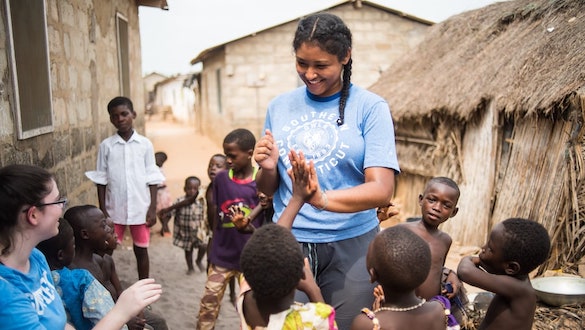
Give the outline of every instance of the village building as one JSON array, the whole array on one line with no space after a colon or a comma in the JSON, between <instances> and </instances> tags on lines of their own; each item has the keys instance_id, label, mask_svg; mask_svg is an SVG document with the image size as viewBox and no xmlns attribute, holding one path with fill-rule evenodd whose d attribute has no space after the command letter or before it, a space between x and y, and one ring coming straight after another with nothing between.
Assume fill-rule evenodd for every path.
<instances>
[{"instance_id":1,"label":"village building","mask_svg":"<svg viewBox=\"0 0 585 330\"><path fill-rule=\"evenodd\" d=\"M267 106L270 100L279 94L295 88L302 84L295 70L295 62L292 46L292 41L299 19L297 18L204 50L191 61L193 65L202 64L200 92L196 106L199 112L197 119L201 133L217 141L222 141L224 136L233 129L242 127L249 129L258 137L263 134L262 130ZM432 22L376 4L375 1L348 0L322 10L340 16L352 31L353 39L352 55L354 62L352 69L352 82L366 88L377 80L382 72L407 51L419 43Z\"/></svg>"},{"instance_id":2,"label":"village building","mask_svg":"<svg viewBox=\"0 0 585 330\"><path fill-rule=\"evenodd\" d=\"M198 87L198 73L188 73L186 74L180 74L165 79L155 84L152 92L154 96L152 112L157 113L165 120L169 118L173 120L193 127L200 123L195 120L197 114L195 105L196 103L196 98L199 94Z\"/></svg>"},{"instance_id":3,"label":"village building","mask_svg":"<svg viewBox=\"0 0 585 330\"><path fill-rule=\"evenodd\" d=\"M426 37L417 48L393 64L370 89L388 100L394 120L398 158L402 172L397 178L396 200L404 217L420 215L418 197L428 179L434 176L449 176L460 185L459 213L441 227L460 244L482 246L494 224L511 217L521 217L537 221L546 227L552 239L553 251L546 269L576 269L585 254L585 152L585 117L585 43L585 3L580 1L517 0L496 3L483 8L454 16L430 28Z\"/></svg>"},{"instance_id":4,"label":"village building","mask_svg":"<svg viewBox=\"0 0 585 330\"><path fill-rule=\"evenodd\" d=\"M40 165L55 174L61 194L75 204L88 203L97 204L95 185L85 177L84 172L95 168L98 146L101 140L114 133L115 129L110 122L106 106L113 97L121 95L131 98L138 116L134 123L137 131L144 134L145 108L144 87L142 83L141 52L138 15L140 5L167 9L167 0L54 1L35 1L2 0L0 4L0 119L0 166L17 163Z\"/></svg>"}]
</instances>

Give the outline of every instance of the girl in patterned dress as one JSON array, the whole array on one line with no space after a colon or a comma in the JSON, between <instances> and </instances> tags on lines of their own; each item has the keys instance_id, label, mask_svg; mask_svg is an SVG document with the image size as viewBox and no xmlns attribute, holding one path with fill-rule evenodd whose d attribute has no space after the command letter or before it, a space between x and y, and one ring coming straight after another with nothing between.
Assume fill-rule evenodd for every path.
<instances>
[{"instance_id":1,"label":"girl in patterned dress","mask_svg":"<svg viewBox=\"0 0 585 330\"><path fill-rule=\"evenodd\" d=\"M188 268L187 275L194 273L193 256L193 249L198 248L196 263L201 272L204 268L201 262L207 248L206 244L198 238L198 231L203 230L204 223L204 203L203 198L197 198L201 182L200 179L194 176L190 176L186 178L184 188L185 195L176 199L172 206L163 210L170 213L174 218L173 245L184 249L185 255L185 259ZM179 203L187 199L195 201L185 206L179 206Z\"/></svg>"}]
</instances>

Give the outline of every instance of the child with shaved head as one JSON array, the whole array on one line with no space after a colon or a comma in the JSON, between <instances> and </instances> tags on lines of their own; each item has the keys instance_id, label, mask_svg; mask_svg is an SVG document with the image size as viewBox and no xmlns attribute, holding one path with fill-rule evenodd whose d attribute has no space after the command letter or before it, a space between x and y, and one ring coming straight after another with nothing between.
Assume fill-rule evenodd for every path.
<instances>
[{"instance_id":1,"label":"child with shaved head","mask_svg":"<svg viewBox=\"0 0 585 330\"><path fill-rule=\"evenodd\" d=\"M428 302L423 298L417 297L415 290L426 280L431 264L431 253L428 244L412 231L402 226L394 226L379 232L370 244L366 258L366 263L371 282L378 282L382 287L385 294L385 299L379 308L373 311L366 308L362 309L362 313L354 318L351 329L355 330L366 329L413 329L442 330L446 329L446 314L443 305L435 301Z\"/></svg>"}]
</instances>

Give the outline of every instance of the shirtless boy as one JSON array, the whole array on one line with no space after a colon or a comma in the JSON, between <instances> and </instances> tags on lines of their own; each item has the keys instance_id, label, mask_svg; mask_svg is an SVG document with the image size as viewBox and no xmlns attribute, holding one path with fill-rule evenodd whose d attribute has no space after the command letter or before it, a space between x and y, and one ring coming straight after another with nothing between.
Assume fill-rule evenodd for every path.
<instances>
[{"instance_id":1,"label":"shirtless boy","mask_svg":"<svg viewBox=\"0 0 585 330\"><path fill-rule=\"evenodd\" d=\"M494 226L489 236L487 243L483 246L479 256L469 256L462 259L459 264L457 271L460 278L465 282L473 286L495 293L484 318L479 327L480 330L492 329L503 330L528 330L532 329L536 307L537 298L528 275L548 258L550 247L550 239L547 231L543 226L532 220L517 218L510 218Z\"/></svg>"}]
</instances>

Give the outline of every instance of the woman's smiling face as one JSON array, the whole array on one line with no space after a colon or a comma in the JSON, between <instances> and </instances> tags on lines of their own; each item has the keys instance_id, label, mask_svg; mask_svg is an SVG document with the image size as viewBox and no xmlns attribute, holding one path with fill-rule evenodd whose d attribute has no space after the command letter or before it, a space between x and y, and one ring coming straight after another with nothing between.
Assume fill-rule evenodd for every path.
<instances>
[{"instance_id":1,"label":"woman's smiling face","mask_svg":"<svg viewBox=\"0 0 585 330\"><path fill-rule=\"evenodd\" d=\"M333 95L341 90L342 86L342 82L341 75L344 65L349 62L350 53L340 62L337 56L327 52L318 46L305 41L296 51L296 69L300 78L305 84L311 94L321 97L325 97Z\"/></svg>"}]
</instances>

